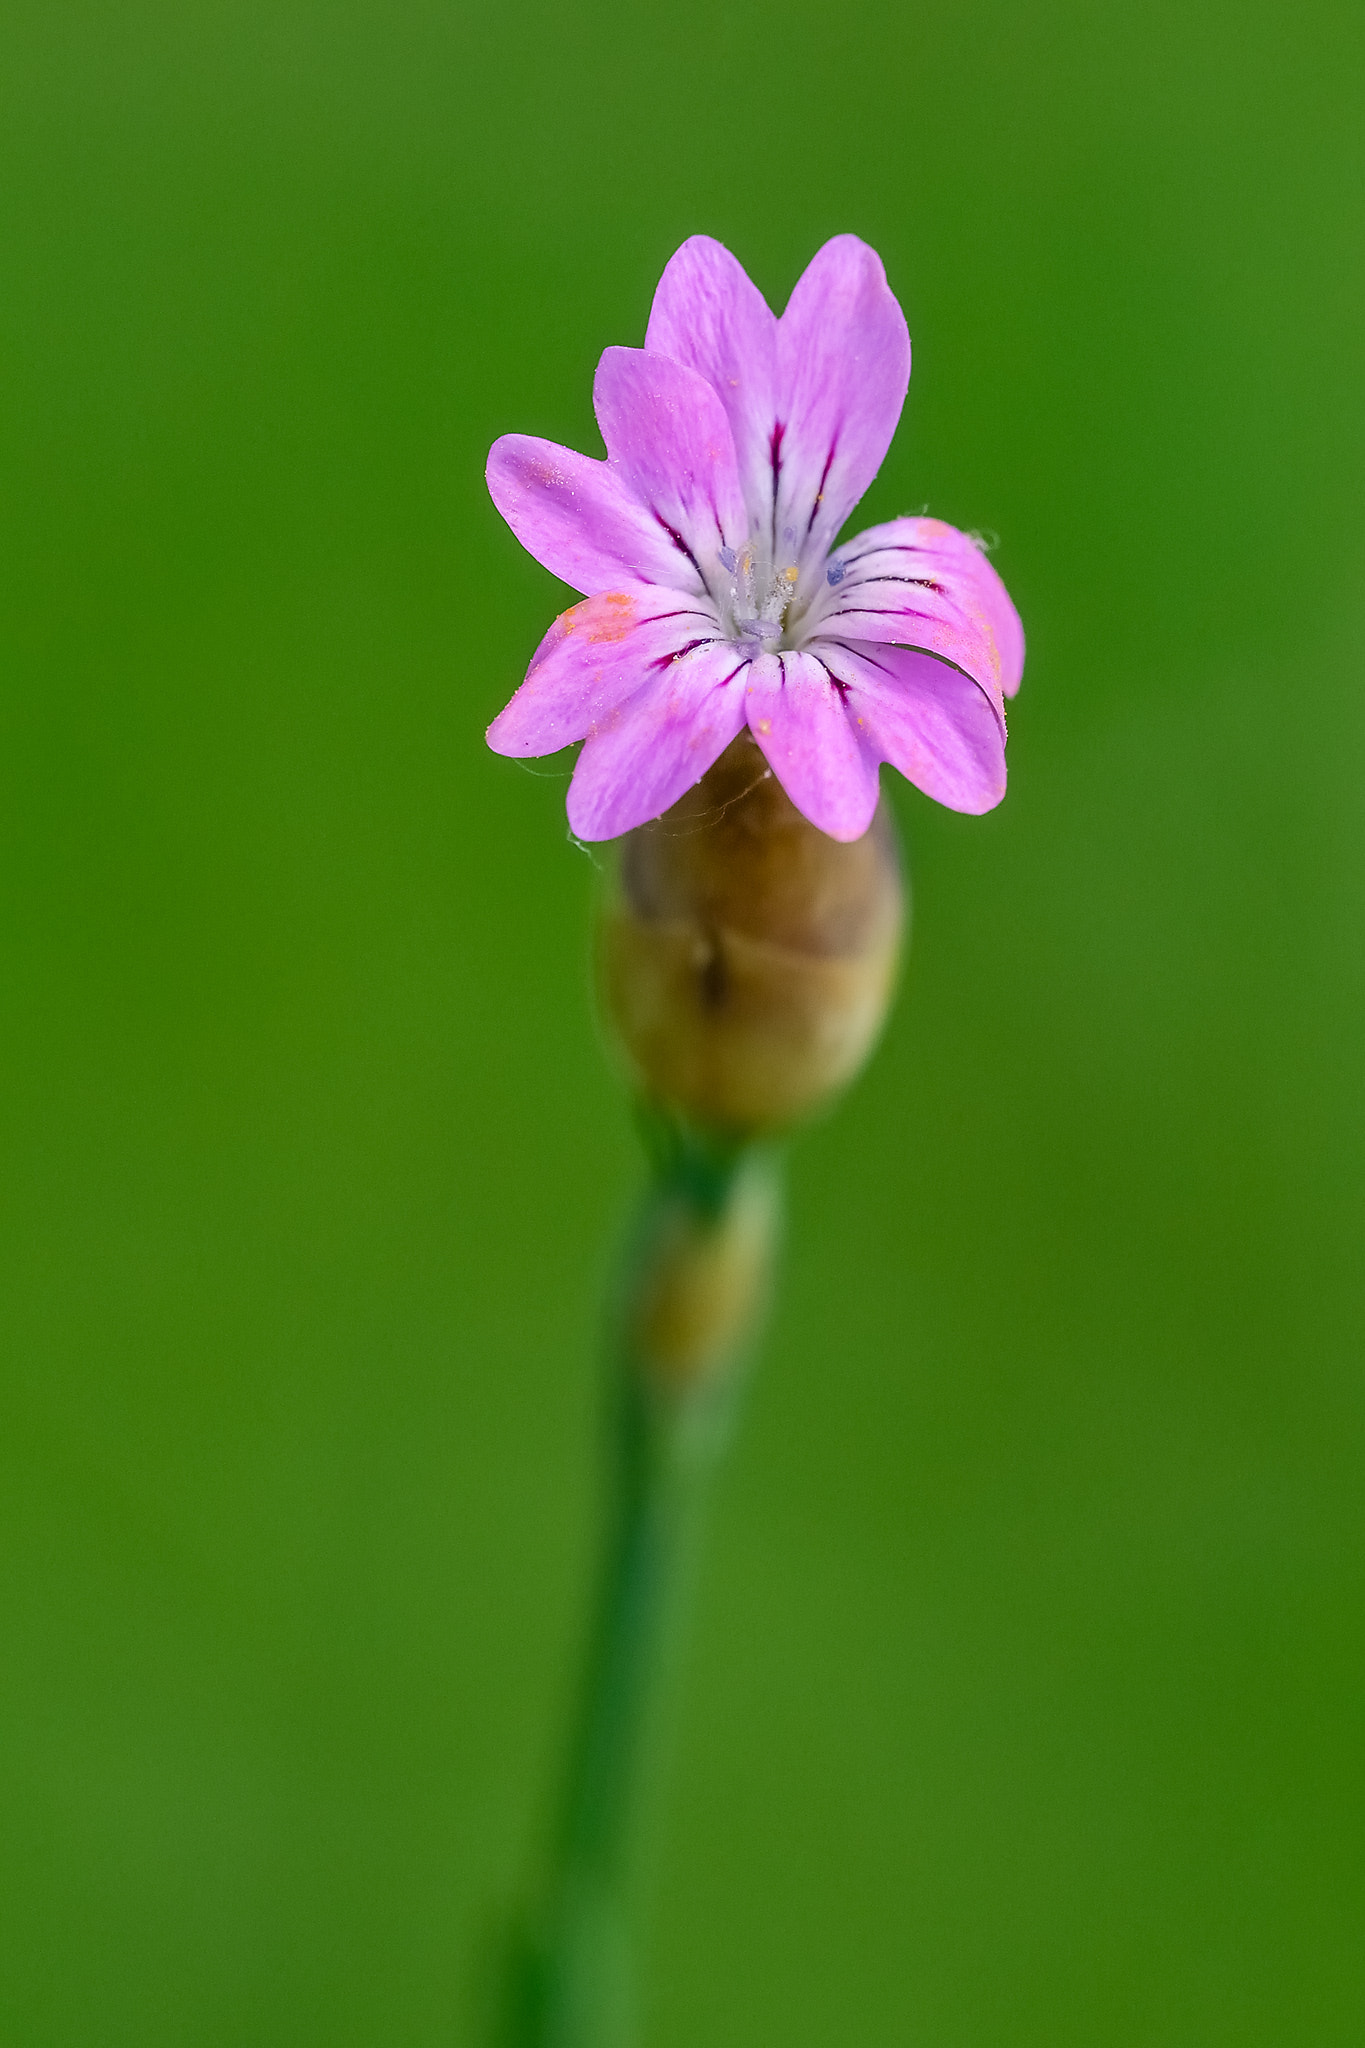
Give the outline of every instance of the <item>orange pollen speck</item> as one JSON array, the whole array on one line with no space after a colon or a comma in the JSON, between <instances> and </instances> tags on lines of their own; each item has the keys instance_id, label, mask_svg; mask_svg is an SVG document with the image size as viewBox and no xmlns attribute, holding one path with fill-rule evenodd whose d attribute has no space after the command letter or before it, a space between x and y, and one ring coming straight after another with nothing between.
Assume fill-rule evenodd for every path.
<instances>
[{"instance_id":1,"label":"orange pollen speck","mask_svg":"<svg viewBox=\"0 0 1365 2048\"><path fill-rule=\"evenodd\" d=\"M589 643L619 642L629 634L636 622L635 603L630 594L622 592L605 592L580 602L561 615L560 623L566 635L583 628Z\"/></svg>"}]
</instances>

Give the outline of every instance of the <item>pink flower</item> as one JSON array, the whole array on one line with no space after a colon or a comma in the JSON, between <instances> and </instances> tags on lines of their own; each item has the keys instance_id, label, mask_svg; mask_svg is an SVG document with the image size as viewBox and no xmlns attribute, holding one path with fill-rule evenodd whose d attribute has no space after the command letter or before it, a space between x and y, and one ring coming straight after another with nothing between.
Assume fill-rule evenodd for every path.
<instances>
[{"instance_id":1,"label":"pink flower","mask_svg":"<svg viewBox=\"0 0 1365 2048\"><path fill-rule=\"evenodd\" d=\"M503 755L538 756L583 741L567 799L571 828L585 840L609 839L661 814L701 777L746 724L793 802L817 826L838 840L857 839L872 822L883 759L945 806L976 814L992 808L1005 793L1005 697L1017 690L1023 665L1023 628L1000 579L971 538L936 519L901 517L834 546L840 528L877 473L900 417L911 369L908 328L875 251L847 234L818 251L778 320L732 254L708 236L692 237L669 261L656 293L643 350L610 346L599 361L593 399L608 458L599 461L531 437L508 434L492 447L487 474L493 500L526 549L585 598L557 619L534 656L525 682L487 732L490 745Z\"/></svg>"}]
</instances>

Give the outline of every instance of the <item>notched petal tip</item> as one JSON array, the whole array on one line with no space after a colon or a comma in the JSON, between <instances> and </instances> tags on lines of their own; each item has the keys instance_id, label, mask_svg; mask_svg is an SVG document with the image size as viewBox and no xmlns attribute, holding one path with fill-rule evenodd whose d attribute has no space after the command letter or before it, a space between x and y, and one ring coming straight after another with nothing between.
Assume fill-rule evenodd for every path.
<instances>
[{"instance_id":1,"label":"notched petal tip","mask_svg":"<svg viewBox=\"0 0 1365 2048\"><path fill-rule=\"evenodd\" d=\"M855 236L845 235L830 240L815 255L794 288L777 330L777 414L784 424L780 478L776 478L779 521L804 536L803 552L817 563L879 469L899 420L910 377L910 342L904 315L888 284L879 256Z\"/></svg>"},{"instance_id":2,"label":"notched petal tip","mask_svg":"<svg viewBox=\"0 0 1365 2048\"><path fill-rule=\"evenodd\" d=\"M959 783L956 789L940 795L935 791L935 798L945 807L963 815L978 816L987 814L999 806L1007 793L1007 769L1002 752L996 773L984 768L979 771L979 780Z\"/></svg>"},{"instance_id":3,"label":"notched petal tip","mask_svg":"<svg viewBox=\"0 0 1365 2048\"><path fill-rule=\"evenodd\" d=\"M846 685L849 710L865 748L939 803L964 814L979 815L997 806L1006 791L1004 720L992 694L961 671L927 653L874 643L828 644L825 655L831 669Z\"/></svg>"}]
</instances>

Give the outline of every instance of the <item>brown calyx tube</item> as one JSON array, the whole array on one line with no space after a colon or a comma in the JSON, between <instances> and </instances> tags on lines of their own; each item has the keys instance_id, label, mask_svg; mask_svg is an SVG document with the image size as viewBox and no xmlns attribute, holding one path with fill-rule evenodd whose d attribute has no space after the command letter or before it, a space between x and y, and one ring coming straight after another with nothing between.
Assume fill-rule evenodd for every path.
<instances>
[{"instance_id":1,"label":"brown calyx tube","mask_svg":"<svg viewBox=\"0 0 1365 2048\"><path fill-rule=\"evenodd\" d=\"M628 1318L633 1347L647 1376L677 1388L711 1377L738 1345L764 1294L776 1202L759 1191L757 1162L765 1144L828 1103L861 1067L879 1034L895 984L904 922L904 893L895 825L884 802L867 834L851 844L827 837L796 809L747 733L736 740L693 790L661 818L626 835L599 931L598 964L603 1007L642 1097L674 1132L670 1158L731 1162L724 1173L670 1170L661 1177L654 1253L638 1269Z\"/></svg>"}]
</instances>

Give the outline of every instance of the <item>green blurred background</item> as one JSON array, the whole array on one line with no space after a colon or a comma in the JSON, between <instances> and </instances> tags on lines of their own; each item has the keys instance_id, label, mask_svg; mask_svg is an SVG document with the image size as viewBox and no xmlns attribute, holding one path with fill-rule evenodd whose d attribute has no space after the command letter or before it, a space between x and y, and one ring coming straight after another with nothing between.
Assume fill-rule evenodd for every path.
<instances>
[{"instance_id":1,"label":"green blurred background","mask_svg":"<svg viewBox=\"0 0 1365 2048\"><path fill-rule=\"evenodd\" d=\"M639 341L662 262L694 230L723 238L779 306L819 241L850 228L877 245L909 314L917 362L904 424L864 518L918 508L991 530L1031 636L1005 807L984 821L951 816L897 785L918 898L910 979L881 1053L848 1102L797 1151L784 1291L709 1548L649 1925L648 2048L1333 2048L1365 2039L1365 1409L1361 1332L1365 557L1365 32L1350 0L908 5L456 6L431 0L10 0L0 34L0 618L2 625L0 2040L17 2048L351 2048L472 2041L480 1953L532 1846L581 1618L594 1529L595 1297L639 1169L623 1103L594 1034L585 962L594 866L566 840L563 763L503 762L481 740L561 598L485 500L486 444L515 428L595 449L589 378L604 344Z\"/></svg>"}]
</instances>

